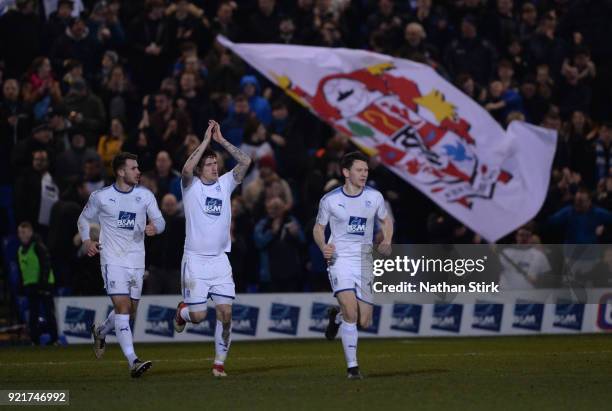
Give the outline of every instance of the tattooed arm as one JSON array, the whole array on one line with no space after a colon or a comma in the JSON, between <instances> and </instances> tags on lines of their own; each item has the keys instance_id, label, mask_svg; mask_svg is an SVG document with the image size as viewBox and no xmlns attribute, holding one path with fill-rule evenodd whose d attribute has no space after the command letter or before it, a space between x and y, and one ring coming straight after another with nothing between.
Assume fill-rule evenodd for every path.
<instances>
[{"instance_id":1,"label":"tattooed arm","mask_svg":"<svg viewBox=\"0 0 612 411\"><path fill-rule=\"evenodd\" d=\"M182 170L182 176L181 181L183 188L187 188L191 183L194 176L194 170L211 140L213 127L213 123L209 121L209 125L206 131L204 138L202 142L194 151L189 157L185 163Z\"/></svg>"},{"instance_id":2,"label":"tattooed arm","mask_svg":"<svg viewBox=\"0 0 612 411\"><path fill-rule=\"evenodd\" d=\"M218 123L215 123L213 130L213 139L225 148L233 157L238 163L232 170L233 176L235 181L239 184L242 182L251 163L251 159L249 155L246 154L238 148L233 145L224 138L221 133L220 128Z\"/></svg>"}]
</instances>

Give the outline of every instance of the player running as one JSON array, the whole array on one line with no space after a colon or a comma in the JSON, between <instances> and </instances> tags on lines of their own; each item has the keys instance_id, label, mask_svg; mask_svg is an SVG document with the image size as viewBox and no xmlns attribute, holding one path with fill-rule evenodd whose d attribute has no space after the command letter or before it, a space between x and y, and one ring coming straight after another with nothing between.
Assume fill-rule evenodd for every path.
<instances>
[{"instance_id":1,"label":"player running","mask_svg":"<svg viewBox=\"0 0 612 411\"><path fill-rule=\"evenodd\" d=\"M325 337L331 340L340 332L346 360L348 379L361 379L357 358L357 346L358 338L357 321L363 329L371 325L373 308L371 284L372 276L372 249L374 228L376 220L380 222L383 238L379 248L387 253L391 244L393 232L393 224L387 212L382 194L378 191L366 186L368 175L368 158L359 152L351 152L342 157L340 165L345 179L344 185L324 195L321 200L315 226L313 230L314 239L328 263L328 271L332 290L340 305L340 311L336 308L329 310L329 322ZM329 241L325 242L325 230L328 222L331 230Z\"/></svg>"},{"instance_id":2,"label":"player running","mask_svg":"<svg viewBox=\"0 0 612 411\"><path fill-rule=\"evenodd\" d=\"M232 275L232 269L226 253L231 251L230 225L231 221L231 192L242 182L251 162L251 158L229 142L222 136L218 123L211 120L203 141L187 160L182 170L182 180L183 202L186 221L186 238L181 270L183 300L178 305L174 323L176 332L183 332L187 322L196 324L205 320L208 296L212 299L216 307L215 356L212 372L215 377L225 377L224 363L230 347L231 337L232 304L235 297L235 287ZM228 151L239 164L232 170L219 177L216 153L208 148L211 137Z\"/></svg>"},{"instance_id":3,"label":"player running","mask_svg":"<svg viewBox=\"0 0 612 411\"><path fill-rule=\"evenodd\" d=\"M103 324L92 326L92 335L94 339L94 351L97 358L101 358L105 351L105 336L114 329L119 343L129 365L131 376L135 378L139 377L152 366L151 361L140 361L134 350L130 319L135 317L142 289L145 261L144 235L151 236L164 232L165 223L154 196L149 190L138 185L140 174L136 155L124 152L119 154L113 159L112 166L116 179L115 183L92 193L78 220L78 229L90 258L100 252L102 275L106 292L111 299L114 307ZM90 222L96 222L100 223L100 242L90 240Z\"/></svg>"}]
</instances>

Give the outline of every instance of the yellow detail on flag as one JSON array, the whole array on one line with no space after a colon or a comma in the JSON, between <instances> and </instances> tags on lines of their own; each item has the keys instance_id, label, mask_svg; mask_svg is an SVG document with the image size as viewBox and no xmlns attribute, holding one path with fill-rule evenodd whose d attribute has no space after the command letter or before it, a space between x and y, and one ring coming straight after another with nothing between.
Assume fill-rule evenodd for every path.
<instances>
[{"instance_id":1,"label":"yellow detail on flag","mask_svg":"<svg viewBox=\"0 0 612 411\"><path fill-rule=\"evenodd\" d=\"M393 63L389 62L387 63L382 63L372 66L368 67L367 69L371 74L376 75L380 75L384 73L386 71L393 69L394 67Z\"/></svg>"},{"instance_id":2,"label":"yellow detail on flag","mask_svg":"<svg viewBox=\"0 0 612 411\"><path fill-rule=\"evenodd\" d=\"M274 72L270 72L271 76L275 79L277 85L284 90L287 95L288 95L300 104L306 108L310 108L310 105L301 97L291 89L292 83L289 77L284 75L278 75Z\"/></svg>"},{"instance_id":3,"label":"yellow detail on flag","mask_svg":"<svg viewBox=\"0 0 612 411\"><path fill-rule=\"evenodd\" d=\"M456 107L452 104L445 101L445 96L439 91L434 89L426 95L413 99L416 103L430 110L434 114L437 121L440 122L448 118L452 119L456 117Z\"/></svg>"}]
</instances>

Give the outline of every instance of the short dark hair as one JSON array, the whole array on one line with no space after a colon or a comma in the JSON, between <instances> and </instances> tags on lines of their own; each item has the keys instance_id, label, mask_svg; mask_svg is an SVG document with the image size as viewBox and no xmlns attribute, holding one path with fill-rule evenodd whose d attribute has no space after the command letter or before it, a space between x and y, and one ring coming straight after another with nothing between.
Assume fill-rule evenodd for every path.
<instances>
[{"instance_id":1,"label":"short dark hair","mask_svg":"<svg viewBox=\"0 0 612 411\"><path fill-rule=\"evenodd\" d=\"M210 148L206 148L200 159L200 160L198 163L198 167L202 167L203 166L206 159L209 158L217 158L217 153L209 147Z\"/></svg>"},{"instance_id":2,"label":"short dark hair","mask_svg":"<svg viewBox=\"0 0 612 411\"><path fill-rule=\"evenodd\" d=\"M121 152L114 157L112 161L112 167L114 175L117 176L117 172L121 167L125 166L127 160L133 160L137 161L138 160L138 156L134 154L127 152Z\"/></svg>"},{"instance_id":3,"label":"short dark hair","mask_svg":"<svg viewBox=\"0 0 612 411\"><path fill-rule=\"evenodd\" d=\"M580 193L585 194L587 195L589 199L592 199L592 192L589 188L584 185L580 185L577 189L576 193Z\"/></svg>"},{"instance_id":4,"label":"short dark hair","mask_svg":"<svg viewBox=\"0 0 612 411\"><path fill-rule=\"evenodd\" d=\"M33 231L33 225L28 221L22 221L18 226L18 228L24 229L28 229L32 231Z\"/></svg>"},{"instance_id":5,"label":"short dark hair","mask_svg":"<svg viewBox=\"0 0 612 411\"><path fill-rule=\"evenodd\" d=\"M368 157L364 154L358 151L354 151L346 154L341 158L340 163L341 169L345 169L350 170L350 169L355 161L359 160L368 163Z\"/></svg>"},{"instance_id":6,"label":"short dark hair","mask_svg":"<svg viewBox=\"0 0 612 411\"><path fill-rule=\"evenodd\" d=\"M248 102L248 101L247 97L243 94L239 94L235 96L234 101L235 103L240 102Z\"/></svg>"}]
</instances>

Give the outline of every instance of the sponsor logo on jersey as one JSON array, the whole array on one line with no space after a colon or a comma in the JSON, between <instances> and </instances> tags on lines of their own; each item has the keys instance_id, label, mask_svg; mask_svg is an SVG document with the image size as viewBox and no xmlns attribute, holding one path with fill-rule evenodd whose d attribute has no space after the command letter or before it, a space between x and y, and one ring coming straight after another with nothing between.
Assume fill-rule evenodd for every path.
<instances>
[{"instance_id":1,"label":"sponsor logo on jersey","mask_svg":"<svg viewBox=\"0 0 612 411\"><path fill-rule=\"evenodd\" d=\"M147 313L145 333L149 334L173 338L174 334L174 329L173 320L175 315L176 309L174 308L155 305L149 305Z\"/></svg>"},{"instance_id":2,"label":"sponsor logo on jersey","mask_svg":"<svg viewBox=\"0 0 612 411\"><path fill-rule=\"evenodd\" d=\"M371 325L367 328L361 329L360 331L367 333L374 334L378 334L380 322L381 312L381 306L377 305L375 305L371 308L373 308L372 315L372 321Z\"/></svg>"},{"instance_id":3,"label":"sponsor logo on jersey","mask_svg":"<svg viewBox=\"0 0 612 411\"><path fill-rule=\"evenodd\" d=\"M351 216L350 215L347 231L350 234L364 236L366 229L367 218Z\"/></svg>"},{"instance_id":4,"label":"sponsor logo on jersey","mask_svg":"<svg viewBox=\"0 0 612 411\"><path fill-rule=\"evenodd\" d=\"M198 324L190 324L186 329L187 333L207 336L214 337L216 326L216 310L212 309L208 309L206 317L203 321Z\"/></svg>"},{"instance_id":5,"label":"sponsor logo on jersey","mask_svg":"<svg viewBox=\"0 0 612 411\"><path fill-rule=\"evenodd\" d=\"M295 306L276 303L273 303L270 312L270 326L268 327L268 331L292 335L297 335L298 326L300 310L300 306Z\"/></svg>"},{"instance_id":6,"label":"sponsor logo on jersey","mask_svg":"<svg viewBox=\"0 0 612 411\"><path fill-rule=\"evenodd\" d=\"M223 200L210 197L205 198L205 207L204 209L205 213L211 215L216 216L220 216L222 208L222 201Z\"/></svg>"},{"instance_id":7,"label":"sponsor logo on jersey","mask_svg":"<svg viewBox=\"0 0 612 411\"><path fill-rule=\"evenodd\" d=\"M544 306L543 304L537 304L522 302L519 301L515 304L514 311L514 316L512 326L514 328L526 329L530 330L539 331L541 330Z\"/></svg>"},{"instance_id":8,"label":"sponsor logo on jersey","mask_svg":"<svg viewBox=\"0 0 612 411\"><path fill-rule=\"evenodd\" d=\"M394 304L393 307L391 325L390 329L407 332L418 333L420 326L422 307L421 305L413 304Z\"/></svg>"},{"instance_id":9,"label":"sponsor logo on jersey","mask_svg":"<svg viewBox=\"0 0 612 411\"><path fill-rule=\"evenodd\" d=\"M560 302L555 305L555 310L553 327L563 328L580 331L582 327L585 307L584 304L577 304Z\"/></svg>"},{"instance_id":10,"label":"sponsor logo on jersey","mask_svg":"<svg viewBox=\"0 0 612 411\"><path fill-rule=\"evenodd\" d=\"M500 332L503 313L504 304L480 303L474 305L472 328L488 330L498 332Z\"/></svg>"},{"instance_id":11,"label":"sponsor logo on jersey","mask_svg":"<svg viewBox=\"0 0 612 411\"><path fill-rule=\"evenodd\" d=\"M598 327L603 330L612 330L612 294L606 294L601 297L598 310L597 323Z\"/></svg>"},{"instance_id":12,"label":"sponsor logo on jersey","mask_svg":"<svg viewBox=\"0 0 612 411\"><path fill-rule=\"evenodd\" d=\"M463 306L458 304L434 304L433 315L431 329L443 330L458 333L460 329Z\"/></svg>"},{"instance_id":13,"label":"sponsor logo on jersey","mask_svg":"<svg viewBox=\"0 0 612 411\"><path fill-rule=\"evenodd\" d=\"M118 228L130 230L134 230L136 222L136 213L129 212L125 211L120 211L117 226Z\"/></svg>"},{"instance_id":14,"label":"sponsor logo on jersey","mask_svg":"<svg viewBox=\"0 0 612 411\"><path fill-rule=\"evenodd\" d=\"M93 323L94 323L96 311L89 309L71 306L67 306L64 318L64 323L63 332L65 335L82 338L89 339L91 338L91 328Z\"/></svg>"},{"instance_id":15,"label":"sponsor logo on jersey","mask_svg":"<svg viewBox=\"0 0 612 411\"><path fill-rule=\"evenodd\" d=\"M258 318L259 314L259 307L240 305L233 305L232 314L232 332L253 336L255 336L257 331Z\"/></svg>"},{"instance_id":16,"label":"sponsor logo on jersey","mask_svg":"<svg viewBox=\"0 0 612 411\"><path fill-rule=\"evenodd\" d=\"M322 303L314 302L312 305L310 317L309 331L318 332L324 333L327 327L328 323L328 309L332 307L332 305Z\"/></svg>"}]
</instances>

